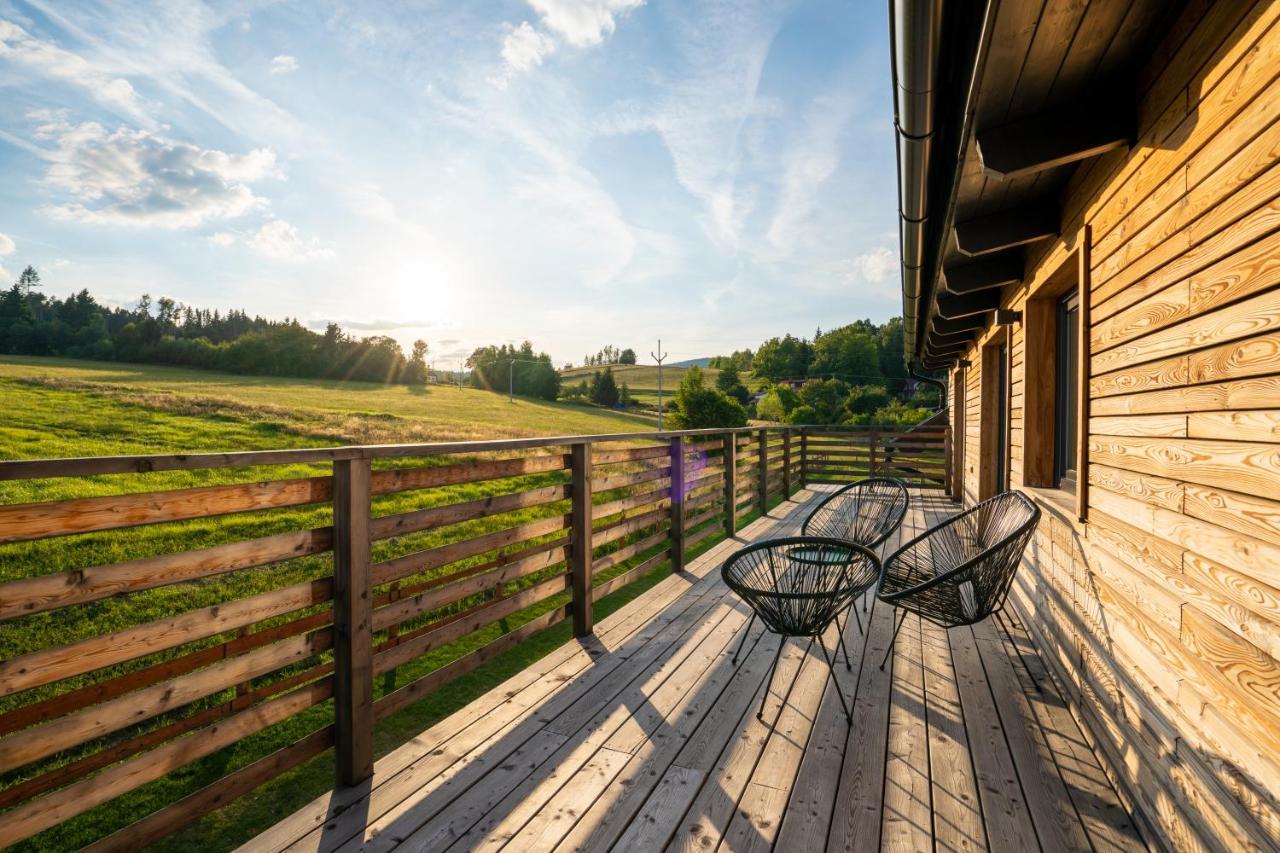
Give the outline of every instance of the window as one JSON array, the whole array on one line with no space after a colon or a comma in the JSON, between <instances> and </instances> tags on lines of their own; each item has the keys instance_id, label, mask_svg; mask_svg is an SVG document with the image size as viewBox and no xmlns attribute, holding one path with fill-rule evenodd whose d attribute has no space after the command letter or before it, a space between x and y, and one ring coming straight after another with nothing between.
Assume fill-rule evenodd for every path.
<instances>
[{"instance_id":1,"label":"window","mask_svg":"<svg viewBox=\"0 0 1280 853\"><path fill-rule=\"evenodd\" d=\"M1021 335L1024 351L1021 367L1022 429L1015 434L1015 445L1022 440L1022 486L1061 491L1058 500L1064 506L1073 502L1077 519L1086 519L1089 488L1087 462L1089 403L1087 393L1089 377L1089 295L1088 228L1075 236L1078 248L1028 292Z\"/></svg>"},{"instance_id":2,"label":"window","mask_svg":"<svg viewBox=\"0 0 1280 853\"><path fill-rule=\"evenodd\" d=\"M1055 486L1075 494L1076 489L1078 440L1079 392L1078 381L1080 318L1078 290L1073 290L1056 302L1056 327L1054 431L1054 456L1053 477Z\"/></svg>"},{"instance_id":3,"label":"window","mask_svg":"<svg viewBox=\"0 0 1280 853\"><path fill-rule=\"evenodd\" d=\"M1009 473L1010 387L1008 338L1003 335L981 349L981 404L979 478L979 499L986 499L1009 489Z\"/></svg>"}]
</instances>

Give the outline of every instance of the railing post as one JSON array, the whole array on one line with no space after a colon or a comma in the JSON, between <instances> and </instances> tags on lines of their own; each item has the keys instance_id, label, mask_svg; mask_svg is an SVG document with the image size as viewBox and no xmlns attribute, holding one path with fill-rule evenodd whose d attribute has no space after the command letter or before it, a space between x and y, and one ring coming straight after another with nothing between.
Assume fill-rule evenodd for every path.
<instances>
[{"instance_id":1,"label":"railing post","mask_svg":"<svg viewBox=\"0 0 1280 853\"><path fill-rule=\"evenodd\" d=\"M791 429L785 429L783 433L783 445L782 449L783 457L783 487L784 499L790 499L792 492L792 474L791 451Z\"/></svg>"},{"instance_id":2,"label":"railing post","mask_svg":"<svg viewBox=\"0 0 1280 853\"><path fill-rule=\"evenodd\" d=\"M800 432L800 489L807 487L809 478L808 474L809 468L808 430L803 427Z\"/></svg>"},{"instance_id":3,"label":"railing post","mask_svg":"<svg viewBox=\"0 0 1280 853\"><path fill-rule=\"evenodd\" d=\"M369 779L373 772L373 695L371 560L371 468L369 459L336 460L333 467L334 639L334 692L337 781L340 786L352 786Z\"/></svg>"},{"instance_id":4,"label":"railing post","mask_svg":"<svg viewBox=\"0 0 1280 853\"><path fill-rule=\"evenodd\" d=\"M725 435L723 456L724 466L725 512L724 521L726 536L733 537L736 533L736 433L730 432Z\"/></svg>"},{"instance_id":5,"label":"railing post","mask_svg":"<svg viewBox=\"0 0 1280 853\"><path fill-rule=\"evenodd\" d=\"M944 469L943 480L944 493L950 497L952 494L952 479L953 475L952 466L952 455L951 432L949 423L944 423L944 434L943 465Z\"/></svg>"},{"instance_id":6,"label":"railing post","mask_svg":"<svg viewBox=\"0 0 1280 853\"><path fill-rule=\"evenodd\" d=\"M684 531L686 514L685 509L684 443L683 436L673 436L670 440L670 498L671 502L670 525L670 557L673 571L678 572L683 571L685 560L685 538Z\"/></svg>"},{"instance_id":7,"label":"railing post","mask_svg":"<svg viewBox=\"0 0 1280 853\"><path fill-rule=\"evenodd\" d=\"M581 637L593 634L592 590L591 576L592 562L592 469L591 444L586 441L571 445L571 555L570 568L572 599L573 629L575 636Z\"/></svg>"},{"instance_id":8,"label":"railing post","mask_svg":"<svg viewBox=\"0 0 1280 853\"><path fill-rule=\"evenodd\" d=\"M873 428L869 434L869 477L876 477L877 461L876 447L878 436L878 432Z\"/></svg>"},{"instance_id":9,"label":"railing post","mask_svg":"<svg viewBox=\"0 0 1280 853\"><path fill-rule=\"evenodd\" d=\"M768 456L767 447L768 437L766 428L760 428L758 435L758 460L759 492L758 496L760 513L764 515L768 515Z\"/></svg>"}]
</instances>

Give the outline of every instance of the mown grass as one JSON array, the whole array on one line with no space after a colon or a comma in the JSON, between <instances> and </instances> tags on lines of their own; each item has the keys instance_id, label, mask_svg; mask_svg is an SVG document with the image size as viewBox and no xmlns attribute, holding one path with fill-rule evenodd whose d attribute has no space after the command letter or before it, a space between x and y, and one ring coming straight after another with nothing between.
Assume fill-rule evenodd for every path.
<instances>
[{"instance_id":1,"label":"mown grass","mask_svg":"<svg viewBox=\"0 0 1280 853\"><path fill-rule=\"evenodd\" d=\"M0 407L9 414L0 426L0 459L318 446L370 441L415 441L519 435L640 431L652 422L614 413L523 401L513 404L489 392L434 387L417 393L402 388L241 378L187 371L22 358L0 361ZM0 660L328 575L332 571L330 558L319 555L26 617L0 624ZM322 504L0 546L0 581L57 571L65 571L329 524L330 510ZM329 723L333 717L326 702L30 839L23 849L72 849L103 836ZM163 850L230 849L333 786L332 757L327 753L295 769L158 846ZM377 749L384 754L569 639L570 626L561 622L378 724ZM0 503L16 503L328 473L325 465L291 465L257 469L213 470L0 483ZM380 697L568 601L563 593L402 666L374 685ZM566 472L389 495L375 499L375 516L564 482ZM377 543L374 558L379 560L567 511L565 501ZM197 711L231 701L235 693L226 690L182 710L0 777L1 789ZM1 700L1 712L232 638L221 635ZM560 566L424 616L404 626L406 630L563 570ZM598 619L647 589L670 570L665 566L597 603ZM255 688L327 660L320 656L254 682ZM650 555L641 554L601 578L623 572ZM484 559L477 557L435 572L451 572ZM298 618L297 612L267 624Z\"/></svg>"}]
</instances>

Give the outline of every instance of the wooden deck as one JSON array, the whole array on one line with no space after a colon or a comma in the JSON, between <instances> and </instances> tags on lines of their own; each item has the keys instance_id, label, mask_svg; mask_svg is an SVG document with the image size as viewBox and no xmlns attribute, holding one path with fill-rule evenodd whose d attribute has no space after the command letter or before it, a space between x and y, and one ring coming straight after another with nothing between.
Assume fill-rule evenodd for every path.
<instances>
[{"instance_id":1,"label":"wooden deck","mask_svg":"<svg viewBox=\"0 0 1280 853\"><path fill-rule=\"evenodd\" d=\"M747 654L736 668L730 661L749 619L745 606L720 582L718 566L742 542L793 532L821 491L811 488L779 507L598 625L596 637L567 645L377 762L371 784L322 797L246 845L245 850L409 849L414 850L779 850L993 850L1140 849L1144 843L1012 613L976 627L945 631L908 617L889 667L877 668L893 630L890 608L872 605L867 637L848 627L852 671L838 667L839 686L853 702L854 724L847 726L819 653L796 639L788 642L769 693L764 723L755 716L778 639L754 626ZM946 499L918 493L901 535L909 537L953 510Z\"/></svg>"}]
</instances>

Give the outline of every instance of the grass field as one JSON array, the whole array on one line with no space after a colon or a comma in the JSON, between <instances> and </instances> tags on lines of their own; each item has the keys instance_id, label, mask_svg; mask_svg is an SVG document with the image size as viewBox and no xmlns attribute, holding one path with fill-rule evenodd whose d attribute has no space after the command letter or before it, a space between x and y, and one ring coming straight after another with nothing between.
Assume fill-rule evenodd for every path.
<instances>
[{"instance_id":1,"label":"grass field","mask_svg":"<svg viewBox=\"0 0 1280 853\"><path fill-rule=\"evenodd\" d=\"M349 383L249 378L176 369L30 358L0 358L0 459L179 451L259 449L343 444L651 430L651 419L577 406L508 399L497 393L437 386L415 389ZM12 620L0 626L0 659L326 575L332 570L327 556L312 557ZM328 524L329 508L322 504L0 546L0 580L81 568ZM332 709L323 704L33 838L24 849L73 849L119 828L328 723ZM333 785L332 759L316 758L160 845L161 850L230 849ZM569 623L561 623L379 724L375 737L381 755L570 638ZM327 467L294 465L260 469L189 471L0 484L0 504L325 473ZM376 696L394 689L565 602L558 596L406 665L378 682ZM552 474L378 497L374 503L377 516L560 481ZM378 543L374 559L382 559L564 511L558 503ZM0 776L0 790L90 754L104 743L66 751L31 767ZM0 712L101 679L101 673L50 685L16 699L0 700ZM662 569L597 603L598 619L652 585L667 570ZM118 674L176 656L177 649L117 666L106 674ZM226 692L198 702L197 710L229 701ZM174 721L169 715L142 725L134 734ZM182 653L229 638L219 637L184 647ZM624 572L647 554L616 568Z\"/></svg>"},{"instance_id":2,"label":"grass field","mask_svg":"<svg viewBox=\"0 0 1280 853\"><path fill-rule=\"evenodd\" d=\"M658 368L652 365L612 365L614 376L620 387L625 381L636 401L651 405L657 404ZM688 368L674 367L663 367L662 374L664 399L668 399L678 389L680 382ZM603 367L578 367L560 372L565 386L575 384L585 379L589 382L593 374ZM706 383L713 387L720 372L714 368L702 368ZM760 383L748 375L741 373L740 378L749 389L753 389Z\"/></svg>"}]
</instances>

